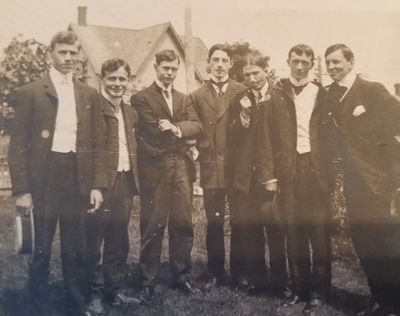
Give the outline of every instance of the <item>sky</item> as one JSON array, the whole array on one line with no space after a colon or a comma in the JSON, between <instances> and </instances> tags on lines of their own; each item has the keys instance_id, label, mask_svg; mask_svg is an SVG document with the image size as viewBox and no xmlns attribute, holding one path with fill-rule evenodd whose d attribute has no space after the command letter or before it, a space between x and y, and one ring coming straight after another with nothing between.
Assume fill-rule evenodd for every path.
<instances>
[{"instance_id":1,"label":"sky","mask_svg":"<svg viewBox=\"0 0 400 316\"><path fill-rule=\"evenodd\" d=\"M288 50L295 44L302 43L310 45L318 55L323 57L325 49L330 45L336 43L345 43L354 51L356 60L355 71L366 75L369 79L382 82L393 93L393 84L400 81L400 0L333 0L327 1L313 0L196 0L60 0L0 0L0 49L4 48L16 34L22 33L25 38L34 38L46 44L54 33L67 27L69 23L77 23L77 6L88 6L87 24L138 29L170 21L180 35L184 33L184 17L185 7L191 7L193 35L200 37L208 47L218 42L248 41L254 47L271 57L270 66L276 69L279 75L284 76L288 74L286 62Z\"/></svg>"}]
</instances>

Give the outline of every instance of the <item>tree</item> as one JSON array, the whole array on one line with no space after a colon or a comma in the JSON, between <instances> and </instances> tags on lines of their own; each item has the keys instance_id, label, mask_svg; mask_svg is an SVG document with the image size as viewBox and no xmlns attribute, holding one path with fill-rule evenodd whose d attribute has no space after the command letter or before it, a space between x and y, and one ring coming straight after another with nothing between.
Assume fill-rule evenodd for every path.
<instances>
[{"instance_id":1,"label":"tree","mask_svg":"<svg viewBox=\"0 0 400 316\"><path fill-rule=\"evenodd\" d=\"M24 40L21 34L12 39L11 43L4 49L4 58L0 64L0 133L8 132L8 121L12 118L14 113L13 108L17 88L22 85L27 84L42 77L48 68L48 47L45 45L33 39L28 39Z\"/></svg>"},{"instance_id":2,"label":"tree","mask_svg":"<svg viewBox=\"0 0 400 316\"><path fill-rule=\"evenodd\" d=\"M232 44L228 44L232 51L232 56L233 66L231 69L229 74L231 78L239 82L243 82L244 78L242 72L243 63L242 58L247 54L252 52L256 52L261 53L258 49L252 48L248 42L242 42L235 42ZM275 83L277 79L275 73L276 73L275 69L268 69L268 77L271 83ZM269 56L266 56L269 62Z\"/></svg>"},{"instance_id":3,"label":"tree","mask_svg":"<svg viewBox=\"0 0 400 316\"><path fill-rule=\"evenodd\" d=\"M0 134L9 133L9 123L14 116L14 112L13 108L15 101L16 92L19 87L37 80L43 77L50 67L49 48L47 45L41 43L34 39L23 39L22 33L13 38L11 42L4 50L4 57L0 64ZM84 82L87 78L87 60L82 56L74 73L74 77Z\"/></svg>"}]
</instances>

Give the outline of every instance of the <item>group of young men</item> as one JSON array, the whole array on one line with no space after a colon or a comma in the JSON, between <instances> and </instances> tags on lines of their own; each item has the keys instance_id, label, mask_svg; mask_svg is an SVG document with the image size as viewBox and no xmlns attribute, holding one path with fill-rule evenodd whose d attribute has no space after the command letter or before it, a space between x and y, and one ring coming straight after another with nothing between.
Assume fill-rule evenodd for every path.
<instances>
[{"instance_id":1,"label":"group of young men","mask_svg":"<svg viewBox=\"0 0 400 316\"><path fill-rule=\"evenodd\" d=\"M399 311L400 275L400 224L398 216L400 181L400 104L381 84L365 81L353 73L354 55L347 46L340 44L330 46L325 53L326 66L333 83L325 88L309 79L314 63L314 52L308 45L299 44L290 49L287 60L291 76L273 85L268 78L268 60L259 53L249 52L241 61L245 85L228 78L233 58L228 46L219 43L210 48L208 56L210 80L187 97L172 87L180 65L179 55L172 50L162 50L155 55L155 80L151 86L133 95L129 105L123 99L131 75L129 64L118 58L107 60L102 64L100 93L72 78L72 73L78 59L80 46L76 33L60 32L53 37L50 46L52 66L45 78L19 89L15 107L15 118L9 152L9 164L16 205L33 210L35 226L35 248L30 265L29 286L34 309L39 315L52 314L48 309L48 283L51 248L57 221L60 225L62 267L68 310L72 315L96 315L104 312L102 305L94 304L100 292L111 306L151 302L160 267L160 259L164 229L168 226L171 285L188 295L199 292L190 277L193 232L192 215L193 183L196 178L195 159L200 163L200 178L207 221L206 244L208 260L208 274L201 287L208 290L228 283L225 261L224 225L225 213L229 209L230 239L230 284L249 294L266 293L281 298L286 306L306 301L305 314L312 315L316 307L329 300L331 283L330 200L338 174L343 174L346 203L354 246L367 277L371 293L371 302L364 315L391 315ZM127 274L126 262L129 251L128 227L134 195L141 195L140 221L141 247L140 252L141 292L137 297L126 291L124 284ZM99 268L105 283L98 282ZM266 260L266 242L268 246L268 270Z\"/></svg>"}]
</instances>

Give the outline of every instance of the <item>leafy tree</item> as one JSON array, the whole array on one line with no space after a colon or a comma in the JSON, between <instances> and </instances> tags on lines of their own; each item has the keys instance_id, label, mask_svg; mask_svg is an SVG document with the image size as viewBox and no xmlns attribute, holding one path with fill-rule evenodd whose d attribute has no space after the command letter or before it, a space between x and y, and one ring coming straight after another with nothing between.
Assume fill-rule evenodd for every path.
<instances>
[{"instance_id":1,"label":"leafy tree","mask_svg":"<svg viewBox=\"0 0 400 316\"><path fill-rule=\"evenodd\" d=\"M250 44L247 42L241 41L243 42L235 42L232 44L228 44L232 51L232 56L233 66L230 71L230 77L235 80L239 82L243 82L244 78L242 72L243 63L242 58L247 54L252 52L256 52L261 53L258 49L250 47ZM268 75L270 82L275 83L277 79L275 73L276 73L275 69L268 69ZM266 56L269 62L269 56Z\"/></svg>"},{"instance_id":2,"label":"leafy tree","mask_svg":"<svg viewBox=\"0 0 400 316\"><path fill-rule=\"evenodd\" d=\"M12 107L14 104L16 92L18 87L41 78L48 68L48 57L47 59L48 50L47 46L33 39L28 39L24 40L21 34L12 39L11 43L4 49L4 58L0 64L0 130L2 133L7 132L7 127L9 119L13 117L14 112Z\"/></svg>"}]
</instances>

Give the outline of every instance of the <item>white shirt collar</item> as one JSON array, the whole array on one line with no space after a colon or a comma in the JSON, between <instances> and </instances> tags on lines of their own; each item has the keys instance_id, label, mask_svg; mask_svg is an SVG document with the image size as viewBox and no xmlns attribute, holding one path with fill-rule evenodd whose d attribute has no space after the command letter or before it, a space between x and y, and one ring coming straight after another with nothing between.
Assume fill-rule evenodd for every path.
<instances>
[{"instance_id":1,"label":"white shirt collar","mask_svg":"<svg viewBox=\"0 0 400 316\"><path fill-rule=\"evenodd\" d=\"M290 76L289 79L290 83L297 87L305 86L309 81L310 81L308 77L304 78L299 80L295 78L292 76Z\"/></svg>"},{"instance_id":2,"label":"white shirt collar","mask_svg":"<svg viewBox=\"0 0 400 316\"><path fill-rule=\"evenodd\" d=\"M353 73L348 73L345 77L341 79L338 83L341 86L343 86L347 88L348 91L352 86L356 78L356 75Z\"/></svg>"},{"instance_id":3,"label":"white shirt collar","mask_svg":"<svg viewBox=\"0 0 400 316\"><path fill-rule=\"evenodd\" d=\"M155 77L155 82L158 87L162 90L166 90L170 92L171 94L172 88L172 84L167 87L165 87L165 86L161 81L156 78Z\"/></svg>"},{"instance_id":4,"label":"white shirt collar","mask_svg":"<svg viewBox=\"0 0 400 316\"><path fill-rule=\"evenodd\" d=\"M262 97L266 97L265 96L269 88L269 85L268 80L267 80L264 85L261 89L262 90L252 90L253 93L256 97L257 98L260 92Z\"/></svg>"},{"instance_id":5,"label":"white shirt collar","mask_svg":"<svg viewBox=\"0 0 400 316\"><path fill-rule=\"evenodd\" d=\"M210 76L211 80L217 83L222 82L227 82L229 78L229 75L228 74L221 79L220 79L217 78L213 75Z\"/></svg>"},{"instance_id":6,"label":"white shirt collar","mask_svg":"<svg viewBox=\"0 0 400 316\"><path fill-rule=\"evenodd\" d=\"M115 99L117 98L112 98L104 91L104 87L102 85L101 88L101 95L109 102L114 106L114 112L117 109L119 109L123 99L121 98Z\"/></svg>"},{"instance_id":7,"label":"white shirt collar","mask_svg":"<svg viewBox=\"0 0 400 316\"><path fill-rule=\"evenodd\" d=\"M49 74L51 79L53 83L57 85L68 84L72 84L73 81L72 80L73 77L71 72L67 74L63 74L61 73L53 67L51 67L49 71Z\"/></svg>"}]
</instances>

